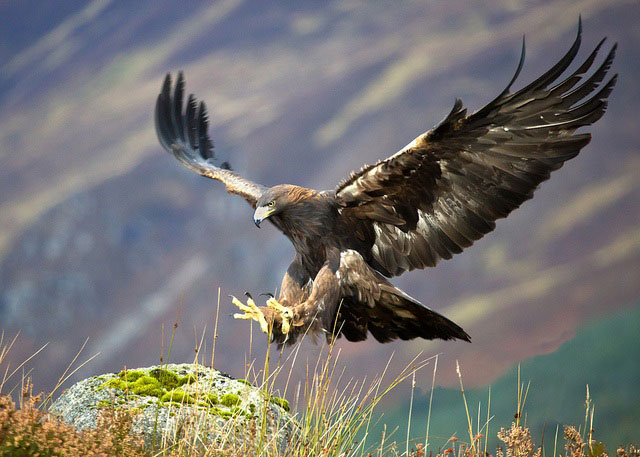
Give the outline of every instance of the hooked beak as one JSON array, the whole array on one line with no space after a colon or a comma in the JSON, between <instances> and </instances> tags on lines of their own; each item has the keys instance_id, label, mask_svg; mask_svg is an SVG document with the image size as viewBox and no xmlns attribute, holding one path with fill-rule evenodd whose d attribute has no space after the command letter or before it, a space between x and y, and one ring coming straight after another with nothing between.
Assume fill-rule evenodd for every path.
<instances>
[{"instance_id":1,"label":"hooked beak","mask_svg":"<svg viewBox=\"0 0 640 457\"><path fill-rule=\"evenodd\" d=\"M254 223L259 229L260 227L260 223L265 219L271 214L272 214L274 210L265 206L262 206L257 208L254 214Z\"/></svg>"}]
</instances>

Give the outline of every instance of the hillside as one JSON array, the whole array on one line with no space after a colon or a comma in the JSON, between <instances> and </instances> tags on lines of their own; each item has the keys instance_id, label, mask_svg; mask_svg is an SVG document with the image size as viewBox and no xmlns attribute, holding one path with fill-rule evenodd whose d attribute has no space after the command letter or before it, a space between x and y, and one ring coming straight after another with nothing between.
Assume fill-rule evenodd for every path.
<instances>
[{"instance_id":1,"label":"hillside","mask_svg":"<svg viewBox=\"0 0 640 457\"><path fill-rule=\"evenodd\" d=\"M192 360L194 332L213 328L218 287L222 289L219 362L226 372L243 376L248 324L232 320L227 294L274 292L292 257L294 249L272 226L256 230L247 203L226 194L221 187L187 171L161 149L153 131L152 110L166 72L185 71L187 90L208 103L216 151L238 171L265 185L287 182L323 189L332 188L352 170L391 154L442 119L459 96L471 112L500 94L516 68L523 33L527 40L527 60L515 88L522 87L558 61L574 40L579 14L583 19L583 46L577 59L583 60L604 35L609 37L602 51L617 41L620 45L612 71L621 74L606 115L591 128L592 142L539 189L534 197L470 249L433 269L412 272L392 280L403 290L464 326L474 343L397 342L389 345L339 343L352 377L375 374L394 351L400 367L420 351L443 352L440 383L455 386L454 359L461 359L470 385L490 382L522 358L555 351L584 322L611 314L640 299L640 182L639 137L635 100L640 100L638 45L639 7L631 0L534 1L483 0L470 7L468 1L387 3L355 0L291 3L193 0L187 6L166 0L119 2L111 0L44 2L0 2L0 15L9 25L0 29L0 327L10 334L21 331L21 345L12 356L21 361L48 341L48 353L32 360L36 390L49 390L67 364L88 336L87 355L102 354L75 377L158 363L163 322L168 329L181 309L172 360L180 362ZM318 349L310 344L304 352L312 355Z\"/></svg>"},{"instance_id":2,"label":"hillside","mask_svg":"<svg viewBox=\"0 0 640 457\"><path fill-rule=\"evenodd\" d=\"M609 452L614 452L616 446L639 440L640 434L640 339L640 305L581 328L574 337L553 353L530 358L521 363L521 381L531 385L525 407L526 422L530 427L536 443L540 443L543 428L547 445L552 446L556 424L583 424L587 383L595 406L594 436L605 443ZM433 395L431 431L436 445L441 445L454 430L460 438L466 438L466 417L460 389L436 388ZM491 384L491 414L496 416L491 422L489 436L494 437L500 426L509 427L516 409L517 366ZM412 428L416 433L425 431L429 392L422 392L415 398ZM478 403L481 404L482 420L486 419L488 387L467 390L466 394L473 417L477 417ZM386 412L382 420L389 427L397 426L406 431L408 401L400 403L394 411ZM430 374L427 369L419 386L430 382ZM462 366L463 377L467 370Z\"/></svg>"}]
</instances>

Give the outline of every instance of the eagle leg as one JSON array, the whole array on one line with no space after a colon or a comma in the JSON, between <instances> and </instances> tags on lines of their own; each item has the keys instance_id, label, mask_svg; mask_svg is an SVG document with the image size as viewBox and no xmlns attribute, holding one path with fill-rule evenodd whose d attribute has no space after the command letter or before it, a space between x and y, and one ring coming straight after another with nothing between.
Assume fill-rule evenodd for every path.
<instances>
[{"instance_id":1,"label":"eagle leg","mask_svg":"<svg viewBox=\"0 0 640 457\"><path fill-rule=\"evenodd\" d=\"M294 316L293 311L289 308L280 304L275 298L271 297L266 302L267 306L275 311L280 313L281 321L281 330L282 334L286 335L290 332L291 322Z\"/></svg>"},{"instance_id":2,"label":"eagle leg","mask_svg":"<svg viewBox=\"0 0 640 457\"><path fill-rule=\"evenodd\" d=\"M233 304L239 308L245 314L236 313L232 316L236 319L253 320L258 322L263 333L268 334L269 332L269 325L262 310L255 303L251 297L247 297L247 301L246 305L234 296L231 296Z\"/></svg>"}]
</instances>

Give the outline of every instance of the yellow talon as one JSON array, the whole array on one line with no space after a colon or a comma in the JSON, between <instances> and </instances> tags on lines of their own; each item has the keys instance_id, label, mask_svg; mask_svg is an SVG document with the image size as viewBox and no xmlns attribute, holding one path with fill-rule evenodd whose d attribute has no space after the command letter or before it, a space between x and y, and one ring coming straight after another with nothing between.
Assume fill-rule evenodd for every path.
<instances>
[{"instance_id":1,"label":"yellow talon","mask_svg":"<svg viewBox=\"0 0 640 457\"><path fill-rule=\"evenodd\" d=\"M277 311L281 314L282 323L281 324L281 332L286 335L290 331L291 322L293 318L293 313L291 309L280 304L275 298L271 297L266 303L267 306Z\"/></svg>"},{"instance_id":2,"label":"yellow talon","mask_svg":"<svg viewBox=\"0 0 640 457\"><path fill-rule=\"evenodd\" d=\"M245 314L236 313L232 316L236 319L250 320L254 320L258 322L263 333L268 334L269 327L264 315L260 309L250 297L247 298L247 305L244 304L238 299L234 296L231 296L233 304L239 308Z\"/></svg>"}]
</instances>

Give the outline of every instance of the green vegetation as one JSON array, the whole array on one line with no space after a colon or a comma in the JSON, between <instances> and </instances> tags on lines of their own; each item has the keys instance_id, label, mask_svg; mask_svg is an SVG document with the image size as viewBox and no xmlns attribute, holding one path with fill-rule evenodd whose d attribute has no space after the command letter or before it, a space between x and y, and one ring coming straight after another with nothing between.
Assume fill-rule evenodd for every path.
<instances>
[{"instance_id":1,"label":"green vegetation","mask_svg":"<svg viewBox=\"0 0 640 457\"><path fill-rule=\"evenodd\" d=\"M216 405L219 403L219 399L217 395L212 393L207 393L205 396L205 400L208 405Z\"/></svg>"},{"instance_id":2,"label":"green vegetation","mask_svg":"<svg viewBox=\"0 0 640 457\"><path fill-rule=\"evenodd\" d=\"M110 379L103 384L103 387L118 389L132 395L156 397L163 402L170 402L178 404L192 404L197 403L195 399L179 387L195 382L197 378L191 374L184 376L180 376L166 369L154 369L147 374L138 370L124 370L119 373L117 378ZM206 403L217 404L217 396L215 402L211 403L210 393L205 399Z\"/></svg>"},{"instance_id":3,"label":"green vegetation","mask_svg":"<svg viewBox=\"0 0 640 457\"><path fill-rule=\"evenodd\" d=\"M100 400L97 405L100 408L109 408L113 407L113 402L112 402L108 400Z\"/></svg>"},{"instance_id":4,"label":"green vegetation","mask_svg":"<svg viewBox=\"0 0 640 457\"><path fill-rule=\"evenodd\" d=\"M129 382L133 382L137 381L141 377L145 376L143 372L139 371L124 371L124 370L117 374L121 379L123 381Z\"/></svg>"},{"instance_id":5,"label":"green vegetation","mask_svg":"<svg viewBox=\"0 0 640 457\"><path fill-rule=\"evenodd\" d=\"M134 383L140 381L141 377L145 379L141 384L149 384L154 383L160 386L164 389L172 389L195 382L197 379L194 375L190 374L185 376L180 376L166 369L157 368L152 370L147 375L143 371L135 370L124 370L118 373L121 382L126 383ZM129 384L120 384L124 386Z\"/></svg>"},{"instance_id":6,"label":"green vegetation","mask_svg":"<svg viewBox=\"0 0 640 457\"><path fill-rule=\"evenodd\" d=\"M277 405L278 406L282 407L285 411L289 412L290 411L290 407L289 403L286 399L274 396L271 396L269 399L270 402Z\"/></svg>"},{"instance_id":7,"label":"green vegetation","mask_svg":"<svg viewBox=\"0 0 640 457\"><path fill-rule=\"evenodd\" d=\"M527 401L526 422L535 440L541 440L544 429L545 441L555 434L556 425L569 424L583 424L586 389L588 384L591 400L595 406L594 425L598 438L613 445L637 441L640 436L640 406L639 399L640 372L640 305L586 326L579 330L574 338L566 342L556 352L527 359L520 364L522 381L530 384ZM459 389L435 388L431 413L431 428L434 436L440 437L435 444L442 445L453 432L463 433L466 429L465 413ZM513 419L517 366L491 384L491 413L494 417L492 423L504 424ZM406 427L409 401L385 407L385 421L387 428ZM477 410L479 403L485 410L488 398L488 388L465 390L469 405ZM414 397L413 410L422 412L428 410L429 392ZM412 429L424 430L426 426L426 414L413 414ZM380 426L373 433L381 433Z\"/></svg>"},{"instance_id":8,"label":"green vegetation","mask_svg":"<svg viewBox=\"0 0 640 457\"><path fill-rule=\"evenodd\" d=\"M184 391L180 389L175 389L170 391L163 394L160 400L164 402L175 402L179 404L193 404L197 401L190 395Z\"/></svg>"},{"instance_id":9,"label":"green vegetation","mask_svg":"<svg viewBox=\"0 0 640 457\"><path fill-rule=\"evenodd\" d=\"M367 383L355 380L344 381L333 375L340 372L338 355L331 346L324 346L297 405L297 429L287 438L288 448L279 448L265 441L264 424L248 419L273 414L277 405L287 411L291 408L286 398L275 396L274 379L293 368L278 364L275 370L268 371L269 360L265 360L265 370L253 374L254 382L265 395L262 403L248 403L243 410L241 395L228 392L220 397L212 393L193 394L186 386L197 379L193 376L182 376L165 369L121 371L114 379L102 378L102 388L113 388L131 395L152 396L165 405L194 405L224 419L227 435L208 443L198 420L184 422L176 437L161 440L172 444L160 449L146 446L141 437L131 434L131 427L140 408L120 409L118 398L100 401L98 428L80 431L51 417L36 405L42 397L31 394L29 378L20 381L25 385L18 408L2 390L6 380L0 384L0 457L28 456L67 457L82 455L88 457L125 455L129 457L236 457L250 455L260 457L361 457L371 455L391 457L424 457L433 453L437 457L485 457L489 452L498 457L538 457L556 455L560 457L606 457L614 455L617 447L607 447L598 441L607 425L600 415L613 406L636 418L638 363L626 363L637 348L640 323L640 307L586 328L554 354L535 358L522 364L522 382L515 383L513 372L492 386L490 421L488 413L470 417L478 403L486 405L487 391L478 389L464 391L437 388L431 408L418 394L411 402L400 406L396 412L406 426L408 415L415 440L392 434L392 410L385 406L386 429L374 428L379 416L377 409L394 388L419 374L423 379L432 375L422 372L434 359L415 359L394 377L385 373ZM607 407L607 396L599 393L604 385L599 376L588 376L603 367L612 371L603 377L627 377L634 386L611 393L612 403ZM543 450L539 445L537 418L545 416L548 421ZM616 450L619 457L640 457L640 449L630 445ZM561 426L555 443L555 422L567 416L579 427ZM0 368L13 343L5 344L3 335L0 339ZM591 397L584 408L584 379L596 379L591 384ZM428 410L431 417L431 435L425 440L423 419ZM593 402L597 405L593 431L589 420L594 415ZM559 419L554 408L560 408L565 415ZM244 441L235 443L236 433L241 433ZM559 379L563 379L564 388L557 392Z\"/></svg>"},{"instance_id":10,"label":"green vegetation","mask_svg":"<svg viewBox=\"0 0 640 457\"><path fill-rule=\"evenodd\" d=\"M238 395L234 394L227 394L223 395L220 401L221 404L228 407L238 406L241 402L241 401Z\"/></svg>"}]
</instances>

